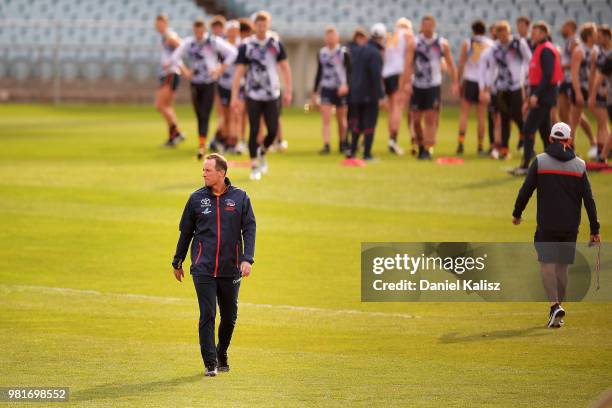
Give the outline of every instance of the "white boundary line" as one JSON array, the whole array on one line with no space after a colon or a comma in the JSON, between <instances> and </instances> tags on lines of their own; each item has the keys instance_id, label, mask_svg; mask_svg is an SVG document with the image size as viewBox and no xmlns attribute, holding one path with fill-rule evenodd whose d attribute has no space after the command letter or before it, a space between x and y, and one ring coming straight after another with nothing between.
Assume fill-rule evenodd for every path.
<instances>
[{"instance_id":1,"label":"white boundary line","mask_svg":"<svg viewBox=\"0 0 612 408\"><path fill-rule=\"evenodd\" d=\"M123 293L103 292L91 290L57 287L34 285L24 285L0 284L0 290L7 292L24 291L31 291L47 293L56 293L70 295L79 295L102 296L112 297L120 299L133 300L142 300L161 303L171 303L192 302L192 299L185 298ZM324 313L328 315L350 315L374 317L413 319L418 319L420 316L403 313L383 312L373 312L350 309L330 309L314 307L276 304L263 304L257 303L239 302L240 306L251 308L284 309L283 310L312 313Z\"/></svg>"}]
</instances>

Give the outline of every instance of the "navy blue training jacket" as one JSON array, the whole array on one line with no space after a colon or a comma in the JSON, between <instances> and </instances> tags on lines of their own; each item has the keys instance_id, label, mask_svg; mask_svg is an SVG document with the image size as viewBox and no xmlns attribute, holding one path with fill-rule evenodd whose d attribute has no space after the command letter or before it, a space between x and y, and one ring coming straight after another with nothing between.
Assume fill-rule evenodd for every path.
<instances>
[{"instance_id":1,"label":"navy blue training jacket","mask_svg":"<svg viewBox=\"0 0 612 408\"><path fill-rule=\"evenodd\" d=\"M240 276L240 262L246 261L252 264L254 260L254 253L256 230L256 222L250 200L246 192L231 185L230 181L226 176L225 181L227 188L220 196L214 195L211 189L207 187L200 188L191 194L187 202L179 225L179 229L181 233L174 258L172 264L174 268L181 267L191 242L191 274L195 276L232 277Z\"/></svg>"}]
</instances>

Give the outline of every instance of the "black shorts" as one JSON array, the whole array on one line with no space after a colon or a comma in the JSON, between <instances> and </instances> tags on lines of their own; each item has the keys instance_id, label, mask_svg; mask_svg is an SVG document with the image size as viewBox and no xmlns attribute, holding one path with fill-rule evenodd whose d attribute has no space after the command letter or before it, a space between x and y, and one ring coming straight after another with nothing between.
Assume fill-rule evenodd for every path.
<instances>
[{"instance_id":1,"label":"black shorts","mask_svg":"<svg viewBox=\"0 0 612 408\"><path fill-rule=\"evenodd\" d=\"M570 264L574 264L577 234L577 232L565 232L545 231L537 229L534 236L534 245L538 254L538 261L545 263Z\"/></svg>"},{"instance_id":2,"label":"black shorts","mask_svg":"<svg viewBox=\"0 0 612 408\"><path fill-rule=\"evenodd\" d=\"M412 111L422 111L435 109L439 109L440 105L440 86L434 86L436 87L425 88L421 88L413 87L413 90L410 102L410 107Z\"/></svg>"},{"instance_id":3,"label":"black shorts","mask_svg":"<svg viewBox=\"0 0 612 408\"><path fill-rule=\"evenodd\" d=\"M471 103L475 104L479 103L479 86L478 82L468 80L464 80L462 88L462 97L467 101Z\"/></svg>"},{"instance_id":4,"label":"black shorts","mask_svg":"<svg viewBox=\"0 0 612 408\"><path fill-rule=\"evenodd\" d=\"M180 81L180 77L178 74L172 73L173 74L169 74L162 76L161 75L159 79L160 83L160 87L164 86L169 85L172 91L176 91L178 87Z\"/></svg>"},{"instance_id":5,"label":"black shorts","mask_svg":"<svg viewBox=\"0 0 612 408\"><path fill-rule=\"evenodd\" d=\"M231 101L231 89L228 89L221 86L217 84L217 89L221 103L224 106L229 106Z\"/></svg>"},{"instance_id":6,"label":"black shorts","mask_svg":"<svg viewBox=\"0 0 612 408\"><path fill-rule=\"evenodd\" d=\"M602 108L607 106L607 98L599 94L597 94L595 100L596 98L596 104L595 102L596 107L600 107ZM581 89L585 105L588 104L589 95L589 91L585 89ZM572 88L570 89L570 93L571 103L575 105L576 103L576 96L572 86Z\"/></svg>"},{"instance_id":7,"label":"black shorts","mask_svg":"<svg viewBox=\"0 0 612 408\"><path fill-rule=\"evenodd\" d=\"M389 96L395 93L399 88L399 74L397 74L384 78L384 87L386 95Z\"/></svg>"},{"instance_id":8,"label":"black shorts","mask_svg":"<svg viewBox=\"0 0 612 408\"><path fill-rule=\"evenodd\" d=\"M341 96L338 95L338 88L331 89L333 88L321 88L320 95L320 103L323 105L333 105L337 107L347 106L347 95Z\"/></svg>"},{"instance_id":9,"label":"black shorts","mask_svg":"<svg viewBox=\"0 0 612 408\"><path fill-rule=\"evenodd\" d=\"M568 97L570 97L572 88L572 84L569 82L563 82L560 84L559 91L559 95L565 95Z\"/></svg>"}]
</instances>

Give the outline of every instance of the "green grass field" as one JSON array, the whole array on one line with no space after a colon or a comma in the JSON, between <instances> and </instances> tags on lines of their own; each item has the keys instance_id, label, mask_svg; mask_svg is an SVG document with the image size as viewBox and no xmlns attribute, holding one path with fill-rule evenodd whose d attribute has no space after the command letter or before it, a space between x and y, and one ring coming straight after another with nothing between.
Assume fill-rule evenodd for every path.
<instances>
[{"instance_id":1,"label":"green grass field","mask_svg":"<svg viewBox=\"0 0 612 408\"><path fill-rule=\"evenodd\" d=\"M178 284L169 266L178 237L178 221L188 194L201 185L201 164L195 161L195 122L189 106L178 111L189 140L174 151L160 148L165 132L161 119L150 106L62 106L2 105L0 117L0 386L70 386L70 401L55 406L110 407L285 406L544 407L586 407L612 384L612 308L610 303L569 303L566 328L554 331L543 328L548 309L545 303L360 303L360 245L361 241L531 241L535 225L535 196L520 227L511 226L511 210L521 181L504 173L519 161L501 162L475 157L474 123L470 126L465 166L446 166L419 162L408 156L397 158L386 153L386 120L381 120L374 152L381 160L364 168L341 168L339 155L321 158L318 115L286 110L283 120L289 151L270 156L270 174L259 182L248 181L248 168L230 169L229 178L251 195L257 218L256 262L252 276L242 283L238 323L230 352L231 373L205 379L197 339L197 305L191 277ZM605 239L612 214L612 176L591 174ZM451 155L455 146L457 110L445 108L436 155ZM587 241L588 228L584 220L579 240ZM584 137L579 136L579 150L585 151ZM400 136L406 146L406 128Z\"/></svg>"}]
</instances>

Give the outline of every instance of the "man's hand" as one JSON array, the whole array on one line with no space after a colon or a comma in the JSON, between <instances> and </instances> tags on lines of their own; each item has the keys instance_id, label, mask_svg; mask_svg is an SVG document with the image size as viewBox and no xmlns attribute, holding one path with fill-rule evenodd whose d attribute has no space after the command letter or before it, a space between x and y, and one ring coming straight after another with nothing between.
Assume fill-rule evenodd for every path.
<instances>
[{"instance_id":1,"label":"man's hand","mask_svg":"<svg viewBox=\"0 0 612 408\"><path fill-rule=\"evenodd\" d=\"M245 261L243 261L240 266L241 276L246 278L247 277L250 275L252 266L249 262Z\"/></svg>"},{"instance_id":2,"label":"man's hand","mask_svg":"<svg viewBox=\"0 0 612 408\"><path fill-rule=\"evenodd\" d=\"M459 84L455 82L451 86L451 94L456 97L457 97L461 94L459 93L460 89Z\"/></svg>"},{"instance_id":3,"label":"man's hand","mask_svg":"<svg viewBox=\"0 0 612 408\"><path fill-rule=\"evenodd\" d=\"M592 234L590 237L589 243L589 247L594 246L596 242L597 243L601 242L601 238L600 234Z\"/></svg>"},{"instance_id":4,"label":"man's hand","mask_svg":"<svg viewBox=\"0 0 612 408\"><path fill-rule=\"evenodd\" d=\"M538 102L538 97L535 95L531 95L529 98L529 104L532 108L537 106Z\"/></svg>"},{"instance_id":5,"label":"man's hand","mask_svg":"<svg viewBox=\"0 0 612 408\"><path fill-rule=\"evenodd\" d=\"M581 91L577 93L575 97L576 105L580 107L584 106L584 98L582 93Z\"/></svg>"},{"instance_id":6,"label":"man's hand","mask_svg":"<svg viewBox=\"0 0 612 408\"><path fill-rule=\"evenodd\" d=\"M291 104L292 98L292 93L289 91L285 91L283 94L283 104L284 106L288 106Z\"/></svg>"},{"instance_id":7,"label":"man's hand","mask_svg":"<svg viewBox=\"0 0 612 408\"><path fill-rule=\"evenodd\" d=\"M341 97L347 95L349 90L348 86L345 83L338 88L337 95Z\"/></svg>"},{"instance_id":8,"label":"man's hand","mask_svg":"<svg viewBox=\"0 0 612 408\"><path fill-rule=\"evenodd\" d=\"M240 110L240 103L237 98L232 97L230 103L230 107L234 114L238 114Z\"/></svg>"},{"instance_id":9,"label":"man's hand","mask_svg":"<svg viewBox=\"0 0 612 408\"><path fill-rule=\"evenodd\" d=\"M193 76L193 71L189 69L185 68L183 71L183 75L187 80L191 80Z\"/></svg>"},{"instance_id":10,"label":"man's hand","mask_svg":"<svg viewBox=\"0 0 612 408\"><path fill-rule=\"evenodd\" d=\"M182 278L184 277L184 272L182 268L182 267L177 269L175 267L174 272L174 274L176 279L180 282L182 282Z\"/></svg>"},{"instance_id":11,"label":"man's hand","mask_svg":"<svg viewBox=\"0 0 612 408\"><path fill-rule=\"evenodd\" d=\"M489 104L491 97L489 92L485 90L481 90L479 93L479 101L483 104Z\"/></svg>"},{"instance_id":12,"label":"man's hand","mask_svg":"<svg viewBox=\"0 0 612 408\"><path fill-rule=\"evenodd\" d=\"M214 81L217 81L222 74L224 69L223 68L221 65L211 71L211 74L210 74Z\"/></svg>"},{"instance_id":13,"label":"man's hand","mask_svg":"<svg viewBox=\"0 0 612 408\"><path fill-rule=\"evenodd\" d=\"M588 105L590 109L594 109L595 108L596 102L595 96L593 93L591 96L590 94L588 101Z\"/></svg>"},{"instance_id":14,"label":"man's hand","mask_svg":"<svg viewBox=\"0 0 612 408\"><path fill-rule=\"evenodd\" d=\"M512 222L515 225L519 225L521 223L522 219L519 217L513 217Z\"/></svg>"}]
</instances>

